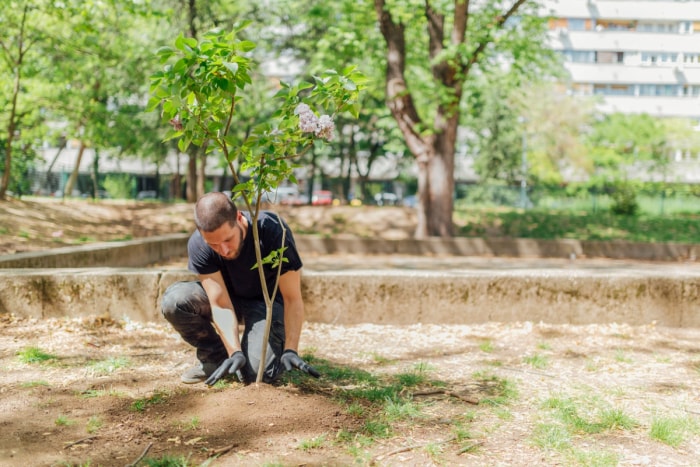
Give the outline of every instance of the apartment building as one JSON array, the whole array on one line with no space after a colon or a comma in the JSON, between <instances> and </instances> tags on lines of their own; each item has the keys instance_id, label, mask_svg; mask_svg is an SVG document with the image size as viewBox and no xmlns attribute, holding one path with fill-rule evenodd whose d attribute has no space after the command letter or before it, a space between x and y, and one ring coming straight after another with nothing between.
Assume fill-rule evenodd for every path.
<instances>
[{"instance_id":1,"label":"apartment building","mask_svg":"<svg viewBox=\"0 0 700 467\"><path fill-rule=\"evenodd\" d=\"M546 13L552 16L550 23L550 39L552 48L563 54L570 77L569 92L578 95L594 95L602 97L601 110L605 112L644 113L661 117L688 117L700 121L700 1L666 0L548 0L543 2Z\"/></svg>"}]
</instances>

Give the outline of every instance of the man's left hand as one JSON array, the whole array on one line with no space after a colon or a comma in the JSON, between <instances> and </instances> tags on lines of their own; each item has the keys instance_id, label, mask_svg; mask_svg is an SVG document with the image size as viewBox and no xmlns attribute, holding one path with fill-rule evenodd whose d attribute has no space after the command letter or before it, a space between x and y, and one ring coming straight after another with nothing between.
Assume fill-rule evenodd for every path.
<instances>
[{"instance_id":1,"label":"man's left hand","mask_svg":"<svg viewBox=\"0 0 700 467\"><path fill-rule=\"evenodd\" d=\"M290 349L286 349L283 353L281 357L281 362L284 366L286 371L291 371L294 367L316 378L320 378L320 373L313 367L309 365L301 358L299 356L296 351Z\"/></svg>"}]
</instances>

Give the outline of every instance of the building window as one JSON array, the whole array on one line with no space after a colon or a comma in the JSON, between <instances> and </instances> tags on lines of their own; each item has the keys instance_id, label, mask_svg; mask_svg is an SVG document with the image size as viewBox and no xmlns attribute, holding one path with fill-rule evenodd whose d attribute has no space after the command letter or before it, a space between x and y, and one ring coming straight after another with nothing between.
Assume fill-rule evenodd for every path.
<instances>
[{"instance_id":1,"label":"building window","mask_svg":"<svg viewBox=\"0 0 700 467\"><path fill-rule=\"evenodd\" d=\"M693 92L692 89L688 90L682 89L675 85L644 84L645 85L639 85L639 96L655 96L668 97L679 96L679 91L683 91L683 95L688 95L687 92Z\"/></svg>"},{"instance_id":2,"label":"building window","mask_svg":"<svg viewBox=\"0 0 700 467\"><path fill-rule=\"evenodd\" d=\"M576 18L569 18L568 21L568 29L572 31L584 31L586 28L586 23L584 19Z\"/></svg>"},{"instance_id":3,"label":"building window","mask_svg":"<svg viewBox=\"0 0 700 467\"><path fill-rule=\"evenodd\" d=\"M689 65L700 65L700 54L696 53L684 53L683 58L683 60L684 64Z\"/></svg>"},{"instance_id":4,"label":"building window","mask_svg":"<svg viewBox=\"0 0 700 467\"><path fill-rule=\"evenodd\" d=\"M683 88L683 96L692 97L696 97L700 96L700 86L698 85L685 85Z\"/></svg>"},{"instance_id":5,"label":"building window","mask_svg":"<svg viewBox=\"0 0 700 467\"><path fill-rule=\"evenodd\" d=\"M624 52L596 52L596 63L623 63L624 59Z\"/></svg>"},{"instance_id":6,"label":"building window","mask_svg":"<svg viewBox=\"0 0 700 467\"><path fill-rule=\"evenodd\" d=\"M679 57L679 53L656 53L642 52L641 57L641 62L643 65L670 64L674 64L678 62Z\"/></svg>"},{"instance_id":7,"label":"building window","mask_svg":"<svg viewBox=\"0 0 700 467\"><path fill-rule=\"evenodd\" d=\"M594 87L593 93L597 95L612 96L630 96L634 95L634 86L621 84L595 84Z\"/></svg>"},{"instance_id":8,"label":"building window","mask_svg":"<svg viewBox=\"0 0 700 467\"><path fill-rule=\"evenodd\" d=\"M564 50L561 52L564 57L565 61L575 63L595 63L596 55L594 51L576 50Z\"/></svg>"},{"instance_id":9,"label":"building window","mask_svg":"<svg viewBox=\"0 0 700 467\"><path fill-rule=\"evenodd\" d=\"M613 31L631 31L638 30L638 26L636 21L615 20L602 20L600 19L596 21L596 30L600 31L604 30Z\"/></svg>"},{"instance_id":10,"label":"building window","mask_svg":"<svg viewBox=\"0 0 700 467\"><path fill-rule=\"evenodd\" d=\"M639 32L662 33L679 33L682 29L682 23L668 22L646 22L644 23L639 23L635 29Z\"/></svg>"}]
</instances>

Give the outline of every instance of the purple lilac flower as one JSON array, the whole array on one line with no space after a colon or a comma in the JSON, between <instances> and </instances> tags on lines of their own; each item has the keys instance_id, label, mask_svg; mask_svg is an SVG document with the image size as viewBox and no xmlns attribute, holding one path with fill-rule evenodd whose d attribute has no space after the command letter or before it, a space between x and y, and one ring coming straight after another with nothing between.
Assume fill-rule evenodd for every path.
<instances>
[{"instance_id":1,"label":"purple lilac flower","mask_svg":"<svg viewBox=\"0 0 700 467\"><path fill-rule=\"evenodd\" d=\"M318 121L318 124L315 133L317 137L322 138L326 140L330 140L333 138L333 134L335 127L334 123L332 119L329 115L322 115Z\"/></svg>"}]
</instances>

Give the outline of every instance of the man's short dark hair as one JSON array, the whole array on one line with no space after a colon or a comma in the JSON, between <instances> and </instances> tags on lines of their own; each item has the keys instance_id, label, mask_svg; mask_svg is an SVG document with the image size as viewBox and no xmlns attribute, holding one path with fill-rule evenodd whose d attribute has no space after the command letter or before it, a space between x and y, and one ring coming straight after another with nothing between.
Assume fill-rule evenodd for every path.
<instances>
[{"instance_id":1,"label":"man's short dark hair","mask_svg":"<svg viewBox=\"0 0 700 467\"><path fill-rule=\"evenodd\" d=\"M227 194L219 192L213 192L205 195L200 198L195 205L194 210L194 221L198 230L205 232L214 232L226 223L234 226L238 214L238 210L231 198Z\"/></svg>"}]
</instances>

